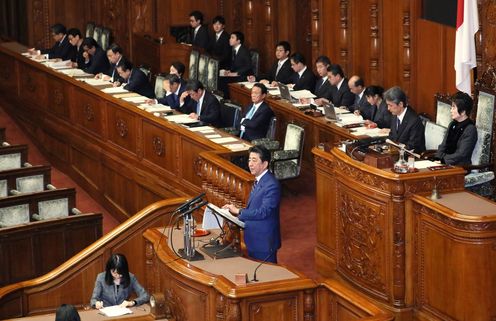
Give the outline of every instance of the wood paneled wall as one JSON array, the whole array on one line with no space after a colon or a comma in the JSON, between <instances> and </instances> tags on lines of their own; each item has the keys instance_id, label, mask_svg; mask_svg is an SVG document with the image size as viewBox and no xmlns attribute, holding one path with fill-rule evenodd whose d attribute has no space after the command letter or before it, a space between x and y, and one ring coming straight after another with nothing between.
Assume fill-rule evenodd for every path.
<instances>
[{"instance_id":1,"label":"wood paneled wall","mask_svg":"<svg viewBox=\"0 0 496 321\"><path fill-rule=\"evenodd\" d=\"M171 0L89 0L85 2L71 0L60 2L53 0L28 0L29 44L39 47L49 45L51 41L48 29L50 25L58 21L84 29L86 22L93 21L111 28L114 39L130 54L132 32L150 32L167 33L170 26L188 25L188 13L195 9L202 11L208 24L215 15L220 14L226 17L226 31L242 30L245 34L247 46L260 50L261 69L266 71L273 61L275 43L280 40L289 40L294 51L301 51L310 63L320 54L328 55L333 61L342 65L347 75L357 74L362 76L368 85L377 84L386 88L398 84L408 93L411 104L419 112L425 112L434 117L435 111L433 95L437 92L451 93L455 91L454 55L455 29L421 19L421 0L308 0L304 1L284 0L208 0L201 1L185 0L180 2ZM479 0L481 31L477 36L478 62L478 74L482 73L486 66L496 61L496 47L491 45L496 39L496 2L488 0Z\"/></svg>"}]
</instances>

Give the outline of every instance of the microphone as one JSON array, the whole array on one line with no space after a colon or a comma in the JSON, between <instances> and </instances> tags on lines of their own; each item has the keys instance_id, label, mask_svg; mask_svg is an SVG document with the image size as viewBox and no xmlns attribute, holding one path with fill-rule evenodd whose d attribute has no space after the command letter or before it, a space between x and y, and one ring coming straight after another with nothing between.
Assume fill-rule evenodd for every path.
<instances>
[{"instance_id":1,"label":"microphone","mask_svg":"<svg viewBox=\"0 0 496 321\"><path fill-rule=\"evenodd\" d=\"M270 250L269 255L266 256L262 262L258 265L254 271L252 280L250 281L254 282L258 282L259 280L257 278L256 274L259 268L265 263L266 263L269 258L273 253L273 251L271 248L271 252Z\"/></svg>"},{"instance_id":2,"label":"microphone","mask_svg":"<svg viewBox=\"0 0 496 321\"><path fill-rule=\"evenodd\" d=\"M371 137L367 138L359 139L357 142L357 147L362 147L369 146L371 145L384 143L386 140L386 143L388 139L385 140L383 137Z\"/></svg>"},{"instance_id":3,"label":"microphone","mask_svg":"<svg viewBox=\"0 0 496 321\"><path fill-rule=\"evenodd\" d=\"M189 208L187 211L183 212L180 213L181 216L184 216L191 213L204 206L208 204L208 201L202 201L202 202L194 207ZM196 204L198 201L195 202L195 203Z\"/></svg>"},{"instance_id":4,"label":"microphone","mask_svg":"<svg viewBox=\"0 0 496 321\"><path fill-rule=\"evenodd\" d=\"M183 204L178 207L174 212L175 213L184 211L193 205L197 204L198 202L202 200L202 199L205 195L205 192L204 192L199 195L187 201Z\"/></svg>"},{"instance_id":5,"label":"microphone","mask_svg":"<svg viewBox=\"0 0 496 321\"><path fill-rule=\"evenodd\" d=\"M422 157L418 154L413 152L413 148L411 151L407 149L406 148L405 144L398 144L387 138L385 142L401 150L403 150L407 153L417 158L418 158Z\"/></svg>"}]
</instances>

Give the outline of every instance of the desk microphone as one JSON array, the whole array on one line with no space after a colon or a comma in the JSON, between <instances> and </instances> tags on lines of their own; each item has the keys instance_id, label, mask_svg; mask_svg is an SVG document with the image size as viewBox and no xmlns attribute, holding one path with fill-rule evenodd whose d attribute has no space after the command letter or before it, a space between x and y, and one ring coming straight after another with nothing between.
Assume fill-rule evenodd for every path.
<instances>
[{"instance_id":1,"label":"desk microphone","mask_svg":"<svg viewBox=\"0 0 496 321\"><path fill-rule=\"evenodd\" d=\"M187 201L176 209L174 212L175 213L182 212L186 210L191 207L191 206L196 204L200 201L201 201L204 196L205 196L205 192L204 192L199 195Z\"/></svg>"},{"instance_id":2,"label":"desk microphone","mask_svg":"<svg viewBox=\"0 0 496 321\"><path fill-rule=\"evenodd\" d=\"M273 253L273 251L271 248L271 252L270 250L269 255L266 256L262 262L258 265L254 271L252 280L250 281L253 282L258 282L259 280L257 278L256 274L258 270L263 264L267 262L267 261Z\"/></svg>"}]
</instances>

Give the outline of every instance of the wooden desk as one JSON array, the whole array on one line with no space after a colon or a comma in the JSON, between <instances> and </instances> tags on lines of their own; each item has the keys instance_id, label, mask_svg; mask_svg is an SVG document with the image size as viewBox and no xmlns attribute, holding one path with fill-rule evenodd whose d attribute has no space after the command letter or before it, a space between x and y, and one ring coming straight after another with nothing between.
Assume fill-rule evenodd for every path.
<instances>
[{"instance_id":1,"label":"wooden desk","mask_svg":"<svg viewBox=\"0 0 496 321\"><path fill-rule=\"evenodd\" d=\"M229 149L183 127L136 108L135 104L111 96L94 87L58 72L20 55L26 48L16 43L1 43L0 48L0 101L7 111L24 129L50 161L74 179L121 221L152 202L167 198L200 193L201 180L198 174L197 161L199 153L205 151L220 151L230 153Z\"/></svg>"},{"instance_id":2,"label":"wooden desk","mask_svg":"<svg viewBox=\"0 0 496 321\"><path fill-rule=\"evenodd\" d=\"M449 191L462 191L464 184L464 169L455 167L450 169L432 172L425 170L409 174L397 174L388 169L381 170L351 159L343 152L335 148L328 152L314 148L313 153L315 158L316 176L317 228L317 246L315 252L317 271L326 276L337 275L353 285L356 289L383 304L400 317L411 313L412 303L412 278L411 262L413 254L410 248L412 233L412 228L407 219L409 214L405 209L405 202L416 193L430 193L435 183L442 193Z\"/></svg>"},{"instance_id":3,"label":"wooden desk","mask_svg":"<svg viewBox=\"0 0 496 321\"><path fill-rule=\"evenodd\" d=\"M496 306L494 302L496 295L496 258L495 254L496 234L496 204L475 194L464 192L441 194L442 198L436 201L420 195L414 195L408 203L408 211L411 215L413 230L413 251L417 254L413 257L414 299L418 317L422 319L449 320L493 320L496 315Z\"/></svg>"},{"instance_id":4,"label":"wooden desk","mask_svg":"<svg viewBox=\"0 0 496 321\"><path fill-rule=\"evenodd\" d=\"M333 145L343 140L350 139L356 139L357 137L351 134L350 130L339 127L327 121L324 117L313 117L306 114L288 102L268 96L266 100L276 116L277 120L276 138L283 144L287 125L293 123L304 128L305 132L304 151L303 159L305 168L313 168L313 157L311 152L312 148L322 143L328 143ZM231 100L240 104L245 107L251 104L250 90L240 84L234 83L229 85L230 94Z\"/></svg>"},{"instance_id":5,"label":"wooden desk","mask_svg":"<svg viewBox=\"0 0 496 321\"><path fill-rule=\"evenodd\" d=\"M248 273L248 277L251 278L259 262L240 257L218 260L212 260L207 257L205 261L189 262L177 258L158 229L150 229L144 233L148 265L147 278L147 289L153 289L151 293L162 293L173 314L178 320L203 321L226 320L230 321L253 320L314 320L314 291L317 286L315 282L294 271L279 265L266 264L258 270L257 277L261 281L242 285L233 284L234 273ZM182 248L181 236L175 235L174 244L176 248Z\"/></svg>"}]
</instances>

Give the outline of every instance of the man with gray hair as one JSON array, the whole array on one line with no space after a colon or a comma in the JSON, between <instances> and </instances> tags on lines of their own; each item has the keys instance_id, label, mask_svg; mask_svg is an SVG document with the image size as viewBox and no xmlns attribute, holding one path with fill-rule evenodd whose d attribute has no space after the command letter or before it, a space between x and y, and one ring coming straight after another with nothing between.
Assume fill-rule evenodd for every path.
<instances>
[{"instance_id":1,"label":"man with gray hair","mask_svg":"<svg viewBox=\"0 0 496 321\"><path fill-rule=\"evenodd\" d=\"M387 90L384 94L388 109L393 115L390 128L389 139L398 143L405 144L407 149L414 149L415 152L419 153L425 151L425 146L424 127L421 120L413 109L407 105L407 99L406 95L400 87L396 86Z\"/></svg>"}]
</instances>

